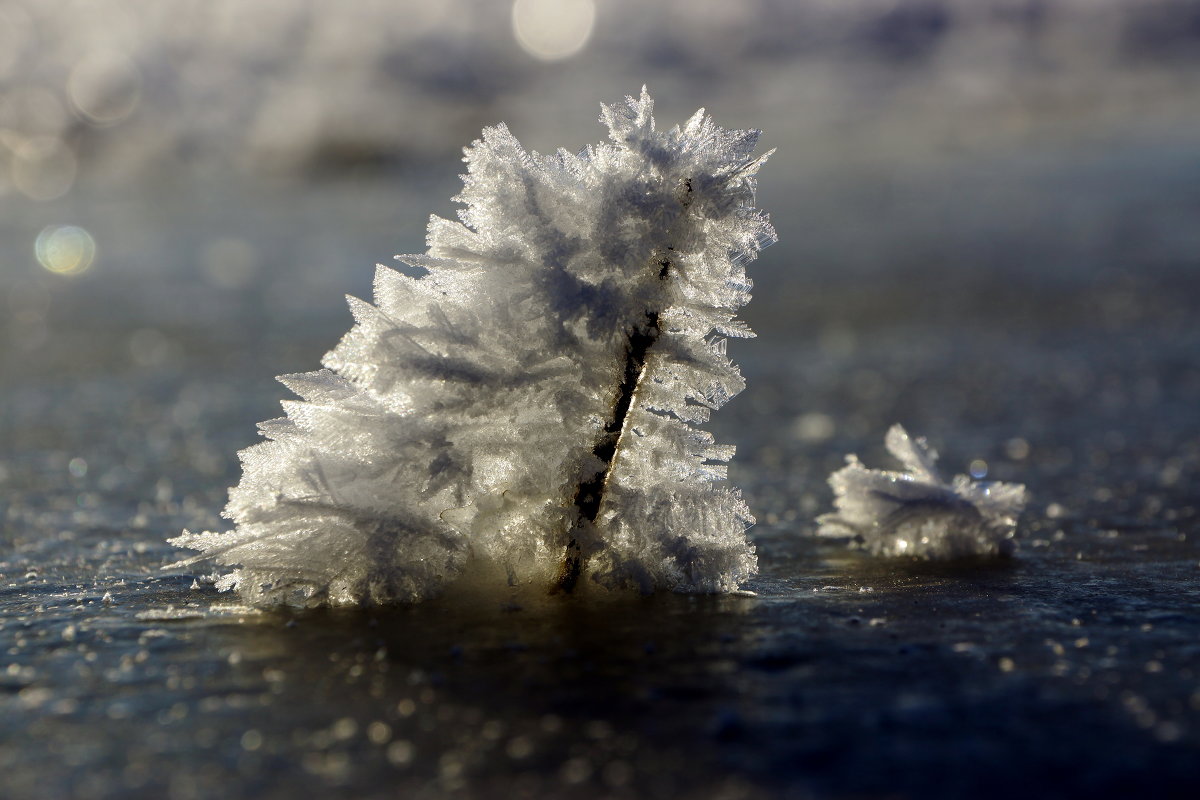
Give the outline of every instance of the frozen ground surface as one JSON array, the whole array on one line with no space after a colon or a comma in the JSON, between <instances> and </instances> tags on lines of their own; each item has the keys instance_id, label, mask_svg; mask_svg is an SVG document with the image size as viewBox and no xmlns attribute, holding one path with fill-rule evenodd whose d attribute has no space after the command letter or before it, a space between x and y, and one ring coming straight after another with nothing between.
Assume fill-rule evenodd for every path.
<instances>
[{"instance_id":1,"label":"frozen ground surface","mask_svg":"<svg viewBox=\"0 0 1200 800\"><path fill-rule=\"evenodd\" d=\"M14 269L3 288L6 314L0 376L0 762L4 797L283 797L287 796L424 797L737 797L1190 796L1200 778L1200 345L1195 228L1172 223L1200 211L1193 147L1158 138L1104 151L992 157L822 182L819 175L764 180L763 199L784 239L756 264L760 294L746 312L762 338L733 347L751 387L715 418L717 436L740 445L733 475L755 510L762 574L749 585L756 597L546 597L540 590L468 591L414 608L356 613L246 615L189 574L160 572L177 554L162 542L184 527L213 526L255 422L275 415L284 391L270 376L312 367L350 322L339 295L366 293L373 263L418 248L427 212L448 213L454 170L349 183L241 184L229 180L147 189L138 204L83 190L33 212L12 204L0 220L3 242L30 242L48 218L79 221L108 246L93 269L73 281ZM875 559L812 537L814 517L830 508L825 478L848 451L882 464L881 435L895 421L932 440L948 473L973 469L1028 485L1033 499L1020 528L1021 552L1011 563L943 566ZM986 185L988 213L960 198Z\"/></svg>"}]
</instances>

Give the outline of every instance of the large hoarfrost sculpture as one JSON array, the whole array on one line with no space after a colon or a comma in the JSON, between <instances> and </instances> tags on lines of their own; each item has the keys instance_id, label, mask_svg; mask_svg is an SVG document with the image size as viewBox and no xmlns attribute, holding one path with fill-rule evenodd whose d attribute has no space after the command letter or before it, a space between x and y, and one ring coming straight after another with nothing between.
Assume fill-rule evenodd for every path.
<instances>
[{"instance_id":1,"label":"large hoarfrost sculpture","mask_svg":"<svg viewBox=\"0 0 1200 800\"><path fill-rule=\"evenodd\" d=\"M514 582L540 581L569 592L583 576L605 585L701 592L733 591L756 570L755 553L744 533L752 519L738 492L724 481L732 450L696 427L744 386L740 373L725 355L725 338L753 335L734 314L751 296L744 266L776 236L766 216L753 207L756 171L767 156L752 156L759 132L722 130L700 111L681 127L657 131L645 89L640 98L602 108L611 142L545 156L525 151L503 125L487 129L467 150L460 222L430 218L426 255L402 257L419 275L378 267L373 304L350 298L355 325L323 360L324 370L279 379L301 399L284 401L285 417L260 424L266 441L241 452L243 476L224 513L236 526L228 532L183 533L171 543L201 552L184 564L206 559L237 568L217 582L253 603L346 604L416 600L435 593L473 564L494 566Z\"/></svg>"}]
</instances>

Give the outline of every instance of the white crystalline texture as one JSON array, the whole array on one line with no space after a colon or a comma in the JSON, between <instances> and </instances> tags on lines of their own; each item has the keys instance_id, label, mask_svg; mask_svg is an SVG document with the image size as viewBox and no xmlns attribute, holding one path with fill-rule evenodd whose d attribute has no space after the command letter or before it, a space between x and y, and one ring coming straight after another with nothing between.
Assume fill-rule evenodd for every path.
<instances>
[{"instance_id":1,"label":"white crystalline texture","mask_svg":"<svg viewBox=\"0 0 1200 800\"><path fill-rule=\"evenodd\" d=\"M358 604L415 600L430 596L473 565L490 566L513 582L542 580L569 590L580 576L605 585L701 592L733 591L756 570L756 558L744 532L753 520L736 490L725 483L725 464L734 452L695 427L744 387L740 372L726 357L723 337L753 335L734 314L751 296L744 265L776 237L765 215L754 208L755 174L765 157L752 157L759 132L722 130L700 111L681 127L658 132L645 89L640 98L602 109L612 142L545 156L525 151L502 124L467 148L460 222L430 218L426 255L402 257L420 276L378 267L373 304L350 298L355 325L323 360L324 370L279 379L301 399L283 402L286 417L259 426L267 440L240 453L244 474L224 513L236 526L228 532L185 533L171 543L201 552L181 565L208 558L238 568L217 582L255 604Z\"/></svg>"},{"instance_id":2,"label":"white crystalline texture","mask_svg":"<svg viewBox=\"0 0 1200 800\"><path fill-rule=\"evenodd\" d=\"M937 455L922 438L912 439L899 424L890 429L885 440L888 451L904 465L904 472L867 469L854 455L848 456L846 466L830 475L829 482L835 494L835 512L818 518L820 535L856 537L864 547L875 554L936 559L953 559L1010 555L1015 549L1015 528L1027 498L1024 485L998 482L976 482L961 474L947 484L935 469Z\"/></svg>"}]
</instances>

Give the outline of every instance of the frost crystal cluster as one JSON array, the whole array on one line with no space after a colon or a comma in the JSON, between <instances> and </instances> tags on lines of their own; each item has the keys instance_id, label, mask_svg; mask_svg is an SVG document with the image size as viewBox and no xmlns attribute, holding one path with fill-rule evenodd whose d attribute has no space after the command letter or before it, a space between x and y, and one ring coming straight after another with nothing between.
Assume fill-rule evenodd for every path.
<instances>
[{"instance_id":1,"label":"frost crystal cluster","mask_svg":"<svg viewBox=\"0 0 1200 800\"><path fill-rule=\"evenodd\" d=\"M1024 485L998 482L976 482L961 474L947 484L935 469L937 455L922 438L912 439L902 427L896 424L888 432L885 443L889 452L902 463L906 471L900 472L867 469L854 455L847 456L847 465L830 476L829 481L835 495L836 512L818 518L820 535L855 536L863 546L875 554L940 559L1006 555L1013 553L1016 523L1027 499Z\"/></svg>"},{"instance_id":2,"label":"frost crystal cluster","mask_svg":"<svg viewBox=\"0 0 1200 800\"><path fill-rule=\"evenodd\" d=\"M459 222L431 217L425 255L402 256L416 276L379 266L372 303L350 298L355 325L323 360L324 370L279 378L301 399L284 401L285 417L260 424L265 441L240 453L244 474L224 513L236 526L228 532L185 533L171 543L201 552L183 564L208 559L238 568L217 582L253 603L344 604L414 600L430 596L473 565L493 565L512 582L543 580L568 592L583 575L604 585L700 592L731 591L755 571L756 557L744 533L752 519L738 492L724 482L732 449L695 427L744 387L742 377L725 355L725 337L753 335L734 314L751 296L744 265L776 237L767 217L753 207L756 171L767 156L752 157L759 132L724 130L699 111L682 127L657 131L645 89L639 99L601 108L612 142L545 156L525 151L504 125L491 127L468 148Z\"/></svg>"}]
</instances>

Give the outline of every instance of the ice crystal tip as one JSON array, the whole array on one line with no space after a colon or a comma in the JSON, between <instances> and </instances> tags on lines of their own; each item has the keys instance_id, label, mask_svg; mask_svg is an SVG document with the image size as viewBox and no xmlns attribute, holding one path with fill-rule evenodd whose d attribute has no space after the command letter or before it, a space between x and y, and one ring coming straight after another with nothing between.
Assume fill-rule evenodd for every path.
<instances>
[{"instance_id":1,"label":"ice crystal tip","mask_svg":"<svg viewBox=\"0 0 1200 800\"><path fill-rule=\"evenodd\" d=\"M899 424L889 429L885 442L888 450L903 466L904 472L869 469L853 455L847 457L847 465L830 475L829 482L834 494L835 512L817 518L821 535L850 536L874 554L937 559L1002 556L1014 553L1017 521L1028 497L1022 484L972 481L967 475L957 475L950 483L943 480L936 468L937 454L922 438L911 438Z\"/></svg>"},{"instance_id":2,"label":"ice crystal tip","mask_svg":"<svg viewBox=\"0 0 1200 800\"><path fill-rule=\"evenodd\" d=\"M223 514L235 524L224 532L183 533L171 543L200 552L180 565L206 559L236 568L215 582L253 604L359 604L417 600L434 594L476 567L519 583L542 581L569 590L582 578L604 585L696 592L734 592L757 568L746 530L753 520L737 490L725 483L725 464L733 452L696 427L744 386L740 371L727 359L721 338L753 335L735 315L751 294L745 267L776 235L766 215L754 208L757 131L723 130L701 111L682 126L663 131L654 126L652 99L644 93L601 109L611 141L545 156L526 151L504 125L490 127L466 149L459 221L430 218L426 254L401 256L419 275L377 266L373 303L350 299L355 325L322 360L323 370L279 378L300 399L283 402L285 416L259 425L265 441L240 453L244 473Z\"/></svg>"}]
</instances>

